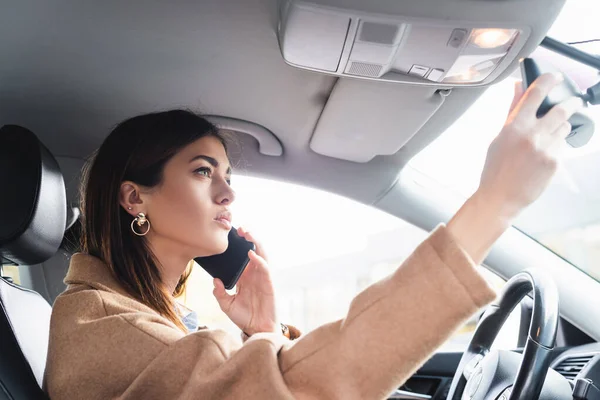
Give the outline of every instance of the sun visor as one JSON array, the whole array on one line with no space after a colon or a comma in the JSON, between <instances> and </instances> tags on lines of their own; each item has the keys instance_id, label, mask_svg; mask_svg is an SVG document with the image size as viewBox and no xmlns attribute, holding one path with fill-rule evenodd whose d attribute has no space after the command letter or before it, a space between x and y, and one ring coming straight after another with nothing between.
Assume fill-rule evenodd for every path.
<instances>
[{"instance_id":1,"label":"sun visor","mask_svg":"<svg viewBox=\"0 0 600 400\"><path fill-rule=\"evenodd\" d=\"M335 86L319 120L310 143L310 148L317 153L335 158L357 162L367 162L379 155L392 155L401 149L421 128L442 105L446 91L424 86L404 86L400 88L395 84L349 79L340 79Z\"/></svg>"}]
</instances>

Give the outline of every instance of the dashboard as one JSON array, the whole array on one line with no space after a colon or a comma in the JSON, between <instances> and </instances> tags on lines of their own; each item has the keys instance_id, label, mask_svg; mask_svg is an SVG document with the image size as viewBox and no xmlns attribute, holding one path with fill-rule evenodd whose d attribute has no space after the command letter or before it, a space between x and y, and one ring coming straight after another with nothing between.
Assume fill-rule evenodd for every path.
<instances>
[{"instance_id":1,"label":"dashboard","mask_svg":"<svg viewBox=\"0 0 600 400\"><path fill-rule=\"evenodd\" d=\"M400 388L388 396L388 400L446 400L454 374L458 366L462 353L438 353L429 360L423 367ZM569 380L572 386L576 379L589 379L600 389L600 343L592 343L578 346L557 348L554 351L555 355L550 367ZM593 400L594 397L587 397Z\"/></svg>"},{"instance_id":2,"label":"dashboard","mask_svg":"<svg viewBox=\"0 0 600 400\"><path fill-rule=\"evenodd\" d=\"M600 343L589 344L573 347L561 352L552 363L551 367L572 382L576 379L590 379L596 386L600 387Z\"/></svg>"}]
</instances>

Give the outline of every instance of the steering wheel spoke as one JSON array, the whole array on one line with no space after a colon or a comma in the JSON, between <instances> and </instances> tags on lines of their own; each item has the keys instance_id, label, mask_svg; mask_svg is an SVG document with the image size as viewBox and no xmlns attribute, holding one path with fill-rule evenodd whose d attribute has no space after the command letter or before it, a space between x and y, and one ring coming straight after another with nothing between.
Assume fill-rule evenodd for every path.
<instances>
[{"instance_id":1,"label":"steering wheel spoke","mask_svg":"<svg viewBox=\"0 0 600 400\"><path fill-rule=\"evenodd\" d=\"M556 285L548 274L539 270L528 270L518 274L509 281L495 303L486 310L479 323L468 348L464 353L450 388L448 400L475 400L498 397L502 394L509 396L510 400L531 400L538 399L545 381L550 362L549 351L554 347L559 317L558 291ZM533 311L527 345L523 355L505 351L490 351L492 344L511 312L529 292L533 292ZM510 386L512 392L503 393ZM569 389L568 381L564 387Z\"/></svg>"},{"instance_id":2,"label":"steering wheel spoke","mask_svg":"<svg viewBox=\"0 0 600 400\"><path fill-rule=\"evenodd\" d=\"M484 357L484 355L480 353L478 353L473 355L473 356L470 360L465 366L463 370L463 376L467 381L469 380Z\"/></svg>"}]
</instances>

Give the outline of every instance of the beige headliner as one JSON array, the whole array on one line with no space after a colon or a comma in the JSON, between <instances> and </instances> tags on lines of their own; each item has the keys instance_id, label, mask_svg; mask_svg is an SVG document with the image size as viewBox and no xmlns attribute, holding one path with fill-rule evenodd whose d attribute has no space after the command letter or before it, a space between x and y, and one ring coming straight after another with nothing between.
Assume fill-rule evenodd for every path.
<instances>
[{"instance_id":1,"label":"beige headliner","mask_svg":"<svg viewBox=\"0 0 600 400\"><path fill-rule=\"evenodd\" d=\"M458 117L485 89L454 89L441 108L414 138L395 155L377 158L366 164L347 162L318 155L309 150L308 142L337 79L332 77L290 67L282 60L276 38L277 2L272 0L150 1L107 1L101 2L21 0L2 7L0 18L0 123L21 124L33 130L59 159L73 195L74 178L83 159L95 149L113 125L125 118L141 113L177 107L185 107L210 114L228 116L260 124L277 135L284 147L283 157L266 157L256 153L256 142L244 137L244 172L298 182L340 193L367 203L373 203L390 189L403 165ZM507 14L524 15L521 2L485 2ZM554 0L546 18L529 16L539 28L550 26L561 0ZM433 9L436 1L426 0L406 6L418 13ZM485 6L475 2L454 0L456 6L477 10ZM540 7L542 0L529 0L530 4ZM449 7L447 0L437 2Z\"/></svg>"}]
</instances>

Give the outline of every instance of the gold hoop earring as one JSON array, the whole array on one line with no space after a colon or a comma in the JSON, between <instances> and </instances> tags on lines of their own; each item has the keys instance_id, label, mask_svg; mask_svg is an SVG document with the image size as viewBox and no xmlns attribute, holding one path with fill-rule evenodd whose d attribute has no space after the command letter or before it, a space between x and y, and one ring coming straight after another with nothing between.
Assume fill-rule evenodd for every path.
<instances>
[{"instance_id":1,"label":"gold hoop earring","mask_svg":"<svg viewBox=\"0 0 600 400\"><path fill-rule=\"evenodd\" d=\"M139 213L136 218L132 221L131 225L131 229L134 234L138 236L145 236L149 232L151 227L150 222L146 217L144 213ZM138 227L142 227L145 223L146 224L148 225L146 230L142 233L137 232L135 228L136 223Z\"/></svg>"}]
</instances>

